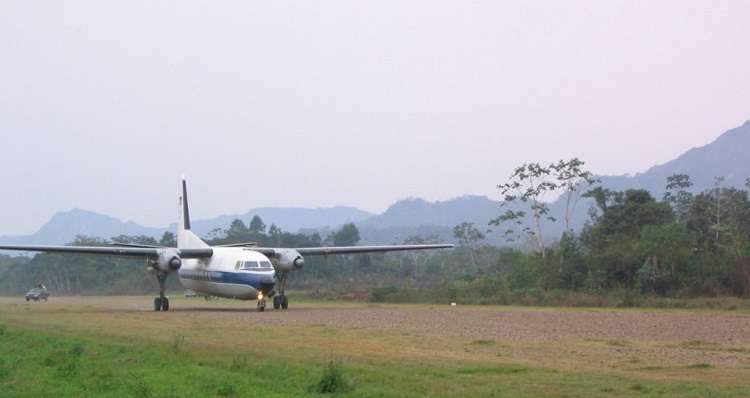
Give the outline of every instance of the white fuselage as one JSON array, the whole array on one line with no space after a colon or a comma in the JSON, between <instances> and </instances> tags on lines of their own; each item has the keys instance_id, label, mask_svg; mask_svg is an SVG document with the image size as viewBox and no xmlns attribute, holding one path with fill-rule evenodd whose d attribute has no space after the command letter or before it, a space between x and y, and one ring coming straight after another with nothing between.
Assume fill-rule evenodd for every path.
<instances>
[{"instance_id":1,"label":"white fuselage","mask_svg":"<svg viewBox=\"0 0 750 398\"><path fill-rule=\"evenodd\" d=\"M273 290L276 282L276 273L270 261L265 255L248 248L215 247L213 256L206 260L186 259L178 273L180 283L186 288L201 296L215 296L243 300L249 300L258 299L260 293L268 294Z\"/></svg>"}]
</instances>

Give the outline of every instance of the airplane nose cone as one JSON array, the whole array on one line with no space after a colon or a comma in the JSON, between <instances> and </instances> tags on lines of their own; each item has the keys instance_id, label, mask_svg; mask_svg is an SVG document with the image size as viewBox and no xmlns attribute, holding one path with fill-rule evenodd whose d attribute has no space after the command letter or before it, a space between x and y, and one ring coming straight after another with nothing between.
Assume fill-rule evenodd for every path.
<instances>
[{"instance_id":1,"label":"airplane nose cone","mask_svg":"<svg viewBox=\"0 0 750 398\"><path fill-rule=\"evenodd\" d=\"M271 275L267 275L262 278L260 282L261 290L266 293L271 291L274 289L276 282L275 277Z\"/></svg>"}]
</instances>

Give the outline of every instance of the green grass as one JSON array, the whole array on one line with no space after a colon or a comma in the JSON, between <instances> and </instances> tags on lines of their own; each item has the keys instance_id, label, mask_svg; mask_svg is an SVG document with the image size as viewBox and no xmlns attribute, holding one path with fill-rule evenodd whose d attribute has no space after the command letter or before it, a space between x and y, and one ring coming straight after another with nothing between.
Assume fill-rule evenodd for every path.
<instances>
[{"instance_id":1,"label":"green grass","mask_svg":"<svg viewBox=\"0 0 750 398\"><path fill-rule=\"evenodd\" d=\"M513 342L488 340L441 338L399 332L325 326L300 326L251 324L233 325L229 316L226 322L205 323L200 312L155 313L146 311L110 310L88 306L64 307L17 305L0 302L0 397L48 396L53 397L174 397L195 396L218 397L289 397L293 396L386 397L522 396L527 397L569 396L584 397L612 396L629 397L657 396L722 397L746 396L748 385L741 376L735 382L715 384L707 380L724 370L701 363L688 364L678 368L653 367L614 369L569 366L534 356L525 356L526 348ZM710 373L704 381L664 376L664 372ZM631 345L639 342L612 339L593 347ZM512 356L497 357L498 350L517 353ZM688 346L704 346L704 342L688 342ZM592 345L584 340L579 346L583 349ZM247 313L239 312L230 316L247 317Z\"/></svg>"}]
</instances>

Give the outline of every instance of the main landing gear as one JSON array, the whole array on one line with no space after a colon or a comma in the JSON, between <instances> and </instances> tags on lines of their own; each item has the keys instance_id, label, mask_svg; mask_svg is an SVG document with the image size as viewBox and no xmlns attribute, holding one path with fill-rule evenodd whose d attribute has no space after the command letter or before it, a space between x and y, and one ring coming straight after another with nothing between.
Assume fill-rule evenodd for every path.
<instances>
[{"instance_id":1,"label":"main landing gear","mask_svg":"<svg viewBox=\"0 0 750 398\"><path fill-rule=\"evenodd\" d=\"M167 274L163 273L160 273L156 275L159 282L160 295L154 299L154 310L157 311L163 310L164 311L169 311L169 298L165 296L165 286L166 282Z\"/></svg>"},{"instance_id":2,"label":"main landing gear","mask_svg":"<svg viewBox=\"0 0 750 398\"><path fill-rule=\"evenodd\" d=\"M275 296L273 301L274 309L288 309L288 298L285 294L285 286L288 273L284 272L285 273L277 274L279 289L279 295Z\"/></svg>"}]
</instances>

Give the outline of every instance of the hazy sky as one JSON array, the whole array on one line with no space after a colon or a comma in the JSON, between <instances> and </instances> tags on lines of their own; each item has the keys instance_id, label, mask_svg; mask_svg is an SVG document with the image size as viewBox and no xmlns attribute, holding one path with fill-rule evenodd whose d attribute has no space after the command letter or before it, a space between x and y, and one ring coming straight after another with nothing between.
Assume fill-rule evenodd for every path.
<instances>
[{"instance_id":1,"label":"hazy sky","mask_svg":"<svg viewBox=\"0 0 750 398\"><path fill-rule=\"evenodd\" d=\"M632 174L669 161L691 148L708 144L725 131L750 120L750 3L746 1L308 1L30 1L0 0L0 235L32 234L57 212L80 208L159 228L176 221L180 173L187 175L193 219L202 219L266 206L327 207L346 204L379 214L396 201L410 196L441 201L468 194L501 199L496 185L505 183L515 167L526 162L546 163L578 156L594 174Z\"/></svg>"}]
</instances>

